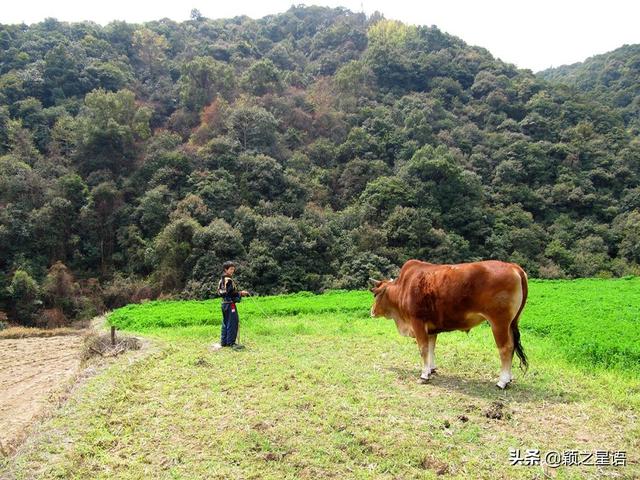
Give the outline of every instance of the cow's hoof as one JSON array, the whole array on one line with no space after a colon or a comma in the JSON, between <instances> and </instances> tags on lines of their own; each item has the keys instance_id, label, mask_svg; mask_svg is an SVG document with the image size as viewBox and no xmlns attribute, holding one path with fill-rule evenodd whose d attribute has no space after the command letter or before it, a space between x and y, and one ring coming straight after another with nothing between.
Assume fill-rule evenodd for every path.
<instances>
[{"instance_id":1,"label":"cow's hoof","mask_svg":"<svg viewBox=\"0 0 640 480\"><path fill-rule=\"evenodd\" d=\"M506 382L502 380L501 380L497 382L496 386L501 389L504 390L508 386L510 382Z\"/></svg>"},{"instance_id":2,"label":"cow's hoof","mask_svg":"<svg viewBox=\"0 0 640 480\"><path fill-rule=\"evenodd\" d=\"M426 378L421 376L418 380L418 383L421 384L427 384L429 383L429 379L428 377Z\"/></svg>"}]
</instances>

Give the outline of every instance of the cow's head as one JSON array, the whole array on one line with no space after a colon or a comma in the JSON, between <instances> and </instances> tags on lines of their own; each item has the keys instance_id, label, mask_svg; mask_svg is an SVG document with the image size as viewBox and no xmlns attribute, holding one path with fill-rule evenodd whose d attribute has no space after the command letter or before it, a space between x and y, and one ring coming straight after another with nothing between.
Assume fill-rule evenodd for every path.
<instances>
[{"instance_id":1,"label":"cow's head","mask_svg":"<svg viewBox=\"0 0 640 480\"><path fill-rule=\"evenodd\" d=\"M370 279L371 286L370 290L374 295L374 302L371 308L371 317L388 316L390 309L389 300L387 294L388 289L393 280L380 280Z\"/></svg>"}]
</instances>

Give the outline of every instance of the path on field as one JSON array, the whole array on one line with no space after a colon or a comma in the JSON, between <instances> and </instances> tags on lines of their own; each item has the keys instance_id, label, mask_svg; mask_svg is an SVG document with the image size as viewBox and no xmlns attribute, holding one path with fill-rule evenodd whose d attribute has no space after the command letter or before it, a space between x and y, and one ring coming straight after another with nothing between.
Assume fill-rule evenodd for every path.
<instances>
[{"instance_id":1,"label":"path on field","mask_svg":"<svg viewBox=\"0 0 640 480\"><path fill-rule=\"evenodd\" d=\"M57 392L78 371L80 363L79 351L83 338L79 335L66 335L51 337L8 339L0 339L0 426L0 446L7 451L24 437L25 431L35 418L45 411L51 395Z\"/></svg>"}]
</instances>

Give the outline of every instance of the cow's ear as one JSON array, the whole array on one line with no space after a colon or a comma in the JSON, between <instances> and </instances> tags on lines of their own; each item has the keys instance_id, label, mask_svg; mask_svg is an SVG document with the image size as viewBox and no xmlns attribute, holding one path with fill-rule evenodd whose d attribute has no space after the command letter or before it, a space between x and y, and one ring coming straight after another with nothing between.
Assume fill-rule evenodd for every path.
<instances>
[{"instance_id":1,"label":"cow's ear","mask_svg":"<svg viewBox=\"0 0 640 480\"><path fill-rule=\"evenodd\" d=\"M369 281L372 286L372 287L377 288L382 282L382 281L371 278L369 278Z\"/></svg>"}]
</instances>

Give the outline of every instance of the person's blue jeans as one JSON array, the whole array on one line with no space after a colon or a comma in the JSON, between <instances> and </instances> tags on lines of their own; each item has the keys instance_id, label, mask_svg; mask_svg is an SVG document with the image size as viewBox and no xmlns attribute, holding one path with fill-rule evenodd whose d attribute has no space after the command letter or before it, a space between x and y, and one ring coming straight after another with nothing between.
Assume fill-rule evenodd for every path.
<instances>
[{"instance_id":1,"label":"person's blue jeans","mask_svg":"<svg viewBox=\"0 0 640 480\"><path fill-rule=\"evenodd\" d=\"M235 344L238 331L239 319L237 309L235 303L222 303L222 308L223 320L221 330L221 346L229 346Z\"/></svg>"}]
</instances>

